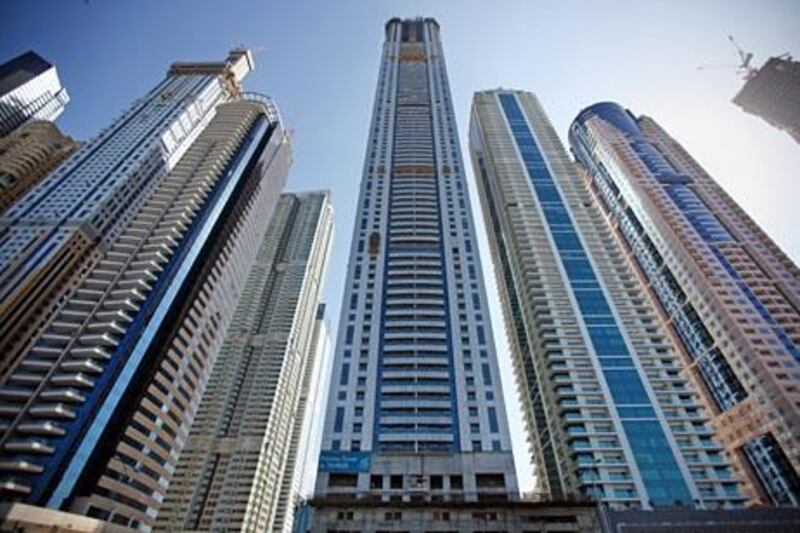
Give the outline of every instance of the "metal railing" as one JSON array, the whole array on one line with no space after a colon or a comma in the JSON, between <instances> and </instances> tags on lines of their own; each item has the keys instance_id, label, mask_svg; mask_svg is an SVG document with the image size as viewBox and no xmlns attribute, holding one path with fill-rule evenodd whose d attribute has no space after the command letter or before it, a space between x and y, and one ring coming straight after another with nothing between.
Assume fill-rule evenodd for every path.
<instances>
[{"instance_id":1,"label":"metal railing","mask_svg":"<svg viewBox=\"0 0 800 533\"><path fill-rule=\"evenodd\" d=\"M282 123L279 111L272 98L264 94L253 92L243 92L241 95L241 100L255 102L263 104L267 110L267 116L270 122L277 122Z\"/></svg>"}]
</instances>

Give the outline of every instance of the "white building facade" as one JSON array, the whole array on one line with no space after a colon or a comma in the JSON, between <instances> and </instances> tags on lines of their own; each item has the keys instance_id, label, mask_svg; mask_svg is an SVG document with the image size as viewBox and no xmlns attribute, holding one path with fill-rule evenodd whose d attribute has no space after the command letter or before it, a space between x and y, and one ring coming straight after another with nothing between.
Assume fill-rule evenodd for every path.
<instances>
[{"instance_id":1,"label":"white building facade","mask_svg":"<svg viewBox=\"0 0 800 533\"><path fill-rule=\"evenodd\" d=\"M533 456L541 492L558 499L583 494L617 508L691 507L724 508L741 506L746 499L740 491L740 482L716 437L698 390L684 372L686 366L678 346L607 224L535 96L523 91L497 90L477 93L473 102L470 144L514 357Z\"/></svg>"},{"instance_id":2,"label":"white building facade","mask_svg":"<svg viewBox=\"0 0 800 533\"><path fill-rule=\"evenodd\" d=\"M507 499L518 494L500 378L469 198L438 27L434 19L393 19L388 22L361 185L332 374L315 499L378 499L388 502ZM324 520L336 515L336 510L326 507ZM402 523L402 510L391 516Z\"/></svg>"},{"instance_id":3,"label":"white building facade","mask_svg":"<svg viewBox=\"0 0 800 533\"><path fill-rule=\"evenodd\" d=\"M291 531L294 505L300 484L295 468L302 460L307 443L306 402L314 379L321 334L319 304L332 235L332 211L328 193L282 194L260 244L258 253L199 405L198 411L157 519L156 530L205 531Z\"/></svg>"}]
</instances>

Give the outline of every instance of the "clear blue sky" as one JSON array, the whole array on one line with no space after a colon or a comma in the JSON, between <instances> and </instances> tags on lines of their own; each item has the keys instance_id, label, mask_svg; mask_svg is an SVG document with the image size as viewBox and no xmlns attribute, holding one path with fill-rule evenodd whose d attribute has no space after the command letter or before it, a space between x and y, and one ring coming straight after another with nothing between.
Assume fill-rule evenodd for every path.
<instances>
[{"instance_id":1,"label":"clear blue sky","mask_svg":"<svg viewBox=\"0 0 800 533\"><path fill-rule=\"evenodd\" d=\"M330 188L336 212L336 237L327 287L332 332L336 325L375 84L385 21L392 16L435 16L440 22L461 136L465 138L472 92L500 86L536 91L562 138L579 109L600 100L616 100L636 113L653 116L694 155L795 261L800 260L800 144L729 103L741 84L733 69L697 70L698 65L737 62L727 36L731 32L760 64L768 57L788 51L800 56L800 0L553 1L455 0L288 0L224 1L0 0L0 61L32 48L55 63L72 99L59 125L78 140L90 137L159 80L172 60L219 59L234 45L243 44L256 50L257 69L245 82L248 89L273 95L294 135L295 161L288 186L292 189ZM492 312L507 394L514 397L501 319L496 304ZM508 398L518 462L526 456L515 399ZM520 463L522 487L530 487L529 466ZM490 295L494 297L494 279L489 280Z\"/></svg>"}]
</instances>

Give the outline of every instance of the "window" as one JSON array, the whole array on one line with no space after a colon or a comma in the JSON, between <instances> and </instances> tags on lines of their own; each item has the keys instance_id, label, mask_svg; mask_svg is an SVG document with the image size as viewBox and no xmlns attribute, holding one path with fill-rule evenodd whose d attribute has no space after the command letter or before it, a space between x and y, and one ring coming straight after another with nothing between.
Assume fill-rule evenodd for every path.
<instances>
[{"instance_id":1,"label":"window","mask_svg":"<svg viewBox=\"0 0 800 533\"><path fill-rule=\"evenodd\" d=\"M401 475L392 475L390 478L390 488L393 489L402 489L403 487L403 476Z\"/></svg>"},{"instance_id":2,"label":"window","mask_svg":"<svg viewBox=\"0 0 800 533\"><path fill-rule=\"evenodd\" d=\"M499 427L497 415L495 407L488 407L488 415L490 430L491 433L499 433Z\"/></svg>"},{"instance_id":3,"label":"window","mask_svg":"<svg viewBox=\"0 0 800 533\"><path fill-rule=\"evenodd\" d=\"M490 367L488 363L483 363L482 366L482 371L483 381L484 385L488 386L492 384L492 380Z\"/></svg>"},{"instance_id":4,"label":"window","mask_svg":"<svg viewBox=\"0 0 800 533\"><path fill-rule=\"evenodd\" d=\"M450 488L459 490L463 489L463 477L460 475L451 475L450 478Z\"/></svg>"},{"instance_id":5,"label":"window","mask_svg":"<svg viewBox=\"0 0 800 533\"><path fill-rule=\"evenodd\" d=\"M480 325L478 325L476 329L477 331L478 340L479 344L484 345L486 344L486 339L484 327Z\"/></svg>"},{"instance_id":6,"label":"window","mask_svg":"<svg viewBox=\"0 0 800 533\"><path fill-rule=\"evenodd\" d=\"M337 407L335 416L334 427L334 432L340 432L343 430L344 416L345 412L344 407Z\"/></svg>"},{"instance_id":7,"label":"window","mask_svg":"<svg viewBox=\"0 0 800 533\"><path fill-rule=\"evenodd\" d=\"M358 475L354 473L330 473L328 480L328 487L357 487Z\"/></svg>"},{"instance_id":8,"label":"window","mask_svg":"<svg viewBox=\"0 0 800 533\"><path fill-rule=\"evenodd\" d=\"M370 478L370 488L373 489L383 489L383 476L379 475L372 475Z\"/></svg>"},{"instance_id":9,"label":"window","mask_svg":"<svg viewBox=\"0 0 800 533\"><path fill-rule=\"evenodd\" d=\"M501 473L493 474L495 473L484 473L482 474L476 474L476 486L479 488L505 488L505 482L504 475Z\"/></svg>"},{"instance_id":10,"label":"window","mask_svg":"<svg viewBox=\"0 0 800 533\"><path fill-rule=\"evenodd\" d=\"M430 478L430 488L433 490L438 490L443 489L443 476L439 475L432 475Z\"/></svg>"}]
</instances>

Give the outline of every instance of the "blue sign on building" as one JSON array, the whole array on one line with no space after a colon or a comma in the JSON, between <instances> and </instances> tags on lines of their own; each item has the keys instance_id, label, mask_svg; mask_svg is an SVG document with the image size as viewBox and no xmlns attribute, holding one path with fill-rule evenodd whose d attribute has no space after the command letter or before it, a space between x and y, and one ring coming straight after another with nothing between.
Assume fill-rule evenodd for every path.
<instances>
[{"instance_id":1,"label":"blue sign on building","mask_svg":"<svg viewBox=\"0 0 800 533\"><path fill-rule=\"evenodd\" d=\"M370 469L370 462L371 454L367 452L331 451L322 451L320 456L319 465L319 471L326 472L368 472Z\"/></svg>"}]
</instances>

